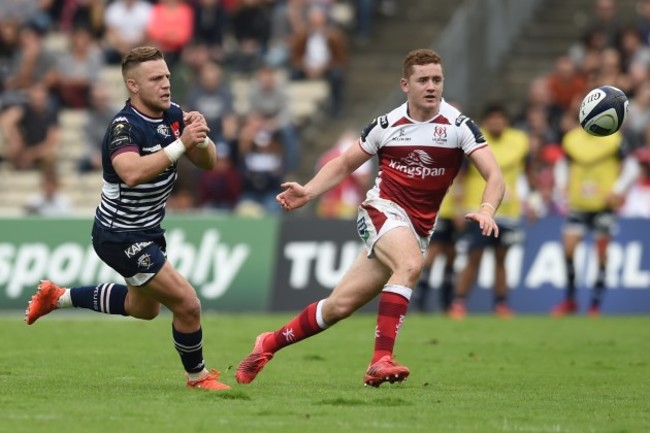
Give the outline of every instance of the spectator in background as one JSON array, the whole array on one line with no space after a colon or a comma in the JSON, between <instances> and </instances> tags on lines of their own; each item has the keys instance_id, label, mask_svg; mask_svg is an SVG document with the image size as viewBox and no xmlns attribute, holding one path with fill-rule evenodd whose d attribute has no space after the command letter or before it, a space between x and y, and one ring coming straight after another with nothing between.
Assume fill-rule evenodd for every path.
<instances>
[{"instance_id":1,"label":"spectator in background","mask_svg":"<svg viewBox=\"0 0 650 433\"><path fill-rule=\"evenodd\" d=\"M54 0L2 0L0 3L0 17L14 21L20 24L23 24L28 22L33 23L41 28L46 32L50 30L52 23L51 14L51 10L54 4Z\"/></svg>"},{"instance_id":2,"label":"spectator in background","mask_svg":"<svg viewBox=\"0 0 650 433\"><path fill-rule=\"evenodd\" d=\"M89 108L90 90L99 80L99 74L104 64L103 56L99 48L95 44L89 29L82 26L74 29L70 37L70 49L62 53L58 58L59 79L57 86L59 99L63 106L69 108Z\"/></svg>"},{"instance_id":3,"label":"spectator in background","mask_svg":"<svg viewBox=\"0 0 650 433\"><path fill-rule=\"evenodd\" d=\"M28 103L10 107L0 114L0 129L5 139L6 154L5 158L17 169L26 169L39 168L44 169L54 166L60 140L60 131L56 112L51 108L48 99L48 94L44 85L34 84L28 89Z\"/></svg>"},{"instance_id":4,"label":"spectator in background","mask_svg":"<svg viewBox=\"0 0 650 433\"><path fill-rule=\"evenodd\" d=\"M271 34L271 13L269 5L263 0L240 0L231 17L233 34L237 43L237 48L232 59L234 69L241 72L248 73L252 72L258 66L267 50Z\"/></svg>"},{"instance_id":5,"label":"spectator in background","mask_svg":"<svg viewBox=\"0 0 650 433\"><path fill-rule=\"evenodd\" d=\"M588 77L598 66L600 55L606 47L606 38L604 33L597 29L591 29L583 35L580 41L572 44L569 49L568 54L576 68Z\"/></svg>"},{"instance_id":6,"label":"spectator in background","mask_svg":"<svg viewBox=\"0 0 650 433\"><path fill-rule=\"evenodd\" d=\"M8 75L4 82L3 101L4 106L15 104L24 103L27 98L26 92L33 86L38 84L44 87L49 97L58 79L57 65L55 54L45 47L43 39L46 33L46 29L34 22L29 22L21 27L19 35L19 48L15 51L9 67Z\"/></svg>"},{"instance_id":7,"label":"spectator in background","mask_svg":"<svg viewBox=\"0 0 650 433\"><path fill-rule=\"evenodd\" d=\"M589 134L577 123L577 108L566 116L573 120L573 127L563 138L562 146L566 156L556 164L555 181L568 206L568 213L563 231L563 241L567 281L565 299L551 309L550 315L558 317L576 313L579 309L576 297L576 272L574 262L575 250L588 232L594 233L594 243L597 254L598 268L596 279L592 293L588 315L599 316L605 287L607 250L615 224L615 218L611 203L611 195L621 168L620 159L621 132L604 137L596 137Z\"/></svg>"},{"instance_id":8,"label":"spectator in background","mask_svg":"<svg viewBox=\"0 0 650 433\"><path fill-rule=\"evenodd\" d=\"M67 32L71 32L75 29L81 27L88 29L93 38L102 39L104 32L104 17L106 5L104 0L68 0L63 3L60 19L60 23L59 27L61 31Z\"/></svg>"},{"instance_id":9,"label":"spectator in background","mask_svg":"<svg viewBox=\"0 0 650 433\"><path fill-rule=\"evenodd\" d=\"M206 62L199 70L197 82L190 86L187 93L186 104L190 109L200 111L204 116L212 135L216 141L231 141L235 139L237 132L237 120L233 106L233 97L231 89L228 83L223 80L221 67L217 63L211 62Z\"/></svg>"},{"instance_id":10,"label":"spectator in background","mask_svg":"<svg viewBox=\"0 0 650 433\"><path fill-rule=\"evenodd\" d=\"M152 9L147 28L147 34L149 41L158 47L164 54L167 62L172 68L180 59L181 53L183 49L191 40L194 32L194 10L183 0L159 0L159 3L155 4Z\"/></svg>"},{"instance_id":11,"label":"spectator in background","mask_svg":"<svg viewBox=\"0 0 650 433\"><path fill-rule=\"evenodd\" d=\"M13 20L4 18L0 18L0 111L3 107L3 93L5 88L6 82L11 74L11 64L14 57L19 49L19 24Z\"/></svg>"},{"instance_id":12,"label":"spectator in background","mask_svg":"<svg viewBox=\"0 0 650 433\"><path fill-rule=\"evenodd\" d=\"M618 209L618 215L627 218L650 218L650 144L646 144L635 151L626 159L623 172L632 171L629 182L630 186L621 184L615 186L615 192L611 200ZM650 143L650 127L646 129L646 143Z\"/></svg>"},{"instance_id":13,"label":"spectator in background","mask_svg":"<svg viewBox=\"0 0 650 433\"><path fill-rule=\"evenodd\" d=\"M605 38L605 43L607 47L616 47L618 43L622 27L618 13L618 9L617 0L595 0L594 5L594 11L595 15L589 27L589 31L597 31L602 32Z\"/></svg>"},{"instance_id":14,"label":"spectator in background","mask_svg":"<svg viewBox=\"0 0 650 433\"><path fill-rule=\"evenodd\" d=\"M90 105L88 111L88 116L85 124L83 130L86 147L85 153L78 162L78 169L80 173L85 173L102 169L102 158L101 147L105 132L105 125L110 124L114 116L114 113L120 108L113 106L111 96L104 85L98 83L91 88L90 95Z\"/></svg>"},{"instance_id":15,"label":"spectator in background","mask_svg":"<svg viewBox=\"0 0 650 433\"><path fill-rule=\"evenodd\" d=\"M330 218L349 219L356 218L358 207L364 200L366 191L370 187L373 176L373 167L371 161L367 161L354 171L339 184L321 195L317 203L316 210L317 215L323 218ZM355 145L358 138L358 134L351 130L346 130L338 139L335 145L318 159L316 166L317 172L330 161L340 156L351 146Z\"/></svg>"},{"instance_id":16,"label":"spectator in background","mask_svg":"<svg viewBox=\"0 0 650 433\"><path fill-rule=\"evenodd\" d=\"M644 45L650 45L650 0L637 0L637 21L636 25L641 34Z\"/></svg>"},{"instance_id":17,"label":"spectator in background","mask_svg":"<svg viewBox=\"0 0 650 433\"><path fill-rule=\"evenodd\" d=\"M519 190L520 183L525 175L526 161L529 151L529 140L526 134L510 126L507 110L500 104L487 105L482 118L481 130L500 167L506 186L505 193L499 209L494 218L499 228L500 236L496 238L483 236L480 227L473 224L468 226L467 236L468 244L468 255L466 267L458 275L455 298L449 310L449 317L453 319L464 319L467 314L466 300L472 287L476 281L483 253L486 248L492 248L495 256L494 287L494 301L493 308L496 315L502 318L509 318L514 314L508 303L508 291L505 261L508 250L514 245L522 241L523 235L520 226L523 205ZM465 211L478 207L481 203L481 195L485 185L485 181L475 166L470 164L463 179L464 183L463 205Z\"/></svg>"},{"instance_id":18,"label":"spectator in background","mask_svg":"<svg viewBox=\"0 0 650 433\"><path fill-rule=\"evenodd\" d=\"M617 87L627 94L630 94L632 90L632 82L630 78L623 69L621 54L616 48L607 48L602 53L601 57L600 68L595 78L594 86L607 85L611 85Z\"/></svg>"},{"instance_id":19,"label":"spectator in background","mask_svg":"<svg viewBox=\"0 0 650 433\"><path fill-rule=\"evenodd\" d=\"M66 196L61 193L58 176L54 167L49 167L41 171L41 191L38 193L29 197L25 202L24 209L26 213L36 215L47 217L54 217L67 216L72 214L73 208L71 201Z\"/></svg>"},{"instance_id":20,"label":"spectator in background","mask_svg":"<svg viewBox=\"0 0 650 433\"><path fill-rule=\"evenodd\" d=\"M576 69L568 54L557 57L554 70L548 77L548 87L554 109L564 112L569 108L574 99L583 97L586 92L586 81L585 76Z\"/></svg>"},{"instance_id":21,"label":"spectator in background","mask_svg":"<svg viewBox=\"0 0 650 433\"><path fill-rule=\"evenodd\" d=\"M192 44L187 49L192 50L199 49L208 50L208 56L212 61L219 62L223 61L224 55L223 39L228 20L228 16L221 1L219 0L198 0L193 7L193 14L194 18Z\"/></svg>"},{"instance_id":22,"label":"spectator in background","mask_svg":"<svg viewBox=\"0 0 650 433\"><path fill-rule=\"evenodd\" d=\"M263 117L266 123L265 128L272 131L278 131L281 137L284 154L284 160L283 164L287 172L293 171L299 167L301 151L298 136L295 128L286 81L281 81L275 68L266 64L259 68L248 93L250 112Z\"/></svg>"},{"instance_id":23,"label":"spectator in background","mask_svg":"<svg viewBox=\"0 0 650 433\"><path fill-rule=\"evenodd\" d=\"M120 64L123 56L133 48L137 46L143 45L147 38L147 29L150 19L152 7L148 1L144 0L115 0L107 6L104 17L105 31L105 49L106 61L111 64Z\"/></svg>"},{"instance_id":24,"label":"spectator in background","mask_svg":"<svg viewBox=\"0 0 650 433\"><path fill-rule=\"evenodd\" d=\"M430 297L432 288L430 284L431 271L435 261L439 256L444 258L443 276L439 288L439 310L447 314L454 298L456 248L458 242L466 227L466 222L462 210L462 186L463 169L461 169L442 202L438 214L435 228L424 256L424 262L422 271L414 293L415 306L422 312L429 311Z\"/></svg>"},{"instance_id":25,"label":"spectator in background","mask_svg":"<svg viewBox=\"0 0 650 433\"><path fill-rule=\"evenodd\" d=\"M334 117L341 117L343 109L343 92L345 76L345 68L348 62L348 53L347 40L341 31L328 23L328 17L325 10L319 7L312 7L309 12L307 29L296 35L292 49L291 59L292 71L292 79L326 79L330 85L331 99L330 114Z\"/></svg>"},{"instance_id":26,"label":"spectator in background","mask_svg":"<svg viewBox=\"0 0 650 433\"><path fill-rule=\"evenodd\" d=\"M647 69L650 65L650 47L644 44L640 31L635 26L628 26L621 31L620 50L622 57L623 70L627 73L631 73L636 68L640 68Z\"/></svg>"},{"instance_id":27,"label":"spectator in background","mask_svg":"<svg viewBox=\"0 0 650 433\"><path fill-rule=\"evenodd\" d=\"M650 125L650 82L643 82L637 89L633 97L629 99L628 112L622 131L624 139L623 146L624 153L627 154L637 148L645 144L647 139L645 135L647 126Z\"/></svg>"},{"instance_id":28,"label":"spectator in background","mask_svg":"<svg viewBox=\"0 0 650 433\"><path fill-rule=\"evenodd\" d=\"M308 0L287 0L284 2L277 2L274 6L271 18L271 35L269 44L269 48L265 57L266 63L277 67L283 67L288 65L293 40L296 35L304 31L307 20L309 8L309 4Z\"/></svg>"},{"instance_id":29,"label":"spectator in background","mask_svg":"<svg viewBox=\"0 0 650 433\"><path fill-rule=\"evenodd\" d=\"M229 144L221 142L216 143L217 157L217 161L215 167L209 171L202 171L200 175L198 186L198 205L205 209L232 212L239 201L241 197L242 189L242 181L241 176L234 163L231 157L231 152Z\"/></svg>"},{"instance_id":30,"label":"spectator in background","mask_svg":"<svg viewBox=\"0 0 650 433\"><path fill-rule=\"evenodd\" d=\"M283 165L283 153L282 144L279 134L266 129L266 124L263 117L252 113L247 118L239 137L239 158L240 170L243 181L243 190L238 209L243 205L245 207L251 204L256 207L263 213L276 214L280 213L280 207L276 201L276 195L280 193L280 185L285 173Z\"/></svg>"}]
</instances>

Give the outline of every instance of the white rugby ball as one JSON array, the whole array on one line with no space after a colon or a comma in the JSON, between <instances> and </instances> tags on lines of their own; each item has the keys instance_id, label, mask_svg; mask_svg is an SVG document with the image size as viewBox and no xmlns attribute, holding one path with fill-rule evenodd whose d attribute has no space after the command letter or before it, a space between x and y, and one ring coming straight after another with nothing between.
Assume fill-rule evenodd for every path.
<instances>
[{"instance_id":1,"label":"white rugby ball","mask_svg":"<svg viewBox=\"0 0 650 433\"><path fill-rule=\"evenodd\" d=\"M618 131L624 123L628 108L628 100L624 92L617 88L612 86L601 86L589 92L582 101L579 114L579 120L583 129L590 134L596 136L608 136Z\"/></svg>"}]
</instances>

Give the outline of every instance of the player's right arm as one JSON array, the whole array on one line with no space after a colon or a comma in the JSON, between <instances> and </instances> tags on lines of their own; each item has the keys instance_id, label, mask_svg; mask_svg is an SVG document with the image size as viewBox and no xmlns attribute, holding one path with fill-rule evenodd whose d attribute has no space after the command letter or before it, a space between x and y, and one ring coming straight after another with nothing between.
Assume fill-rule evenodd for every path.
<instances>
[{"instance_id":1,"label":"player's right arm","mask_svg":"<svg viewBox=\"0 0 650 433\"><path fill-rule=\"evenodd\" d=\"M313 199L337 185L369 159L371 155L363 151L360 146L356 144L347 149L343 154L325 164L309 182L303 186L295 182L286 182L281 185L285 190L277 196L277 200L284 210L292 210L303 206Z\"/></svg>"},{"instance_id":2,"label":"player's right arm","mask_svg":"<svg viewBox=\"0 0 650 433\"><path fill-rule=\"evenodd\" d=\"M124 120L113 123L110 127L108 144L113 166L120 179L130 187L151 181L175 162L188 150L193 148L205 139L209 130L206 125L196 122L186 125L180 138L160 151L147 155L140 155L136 142L138 134L132 130L133 126Z\"/></svg>"}]
</instances>

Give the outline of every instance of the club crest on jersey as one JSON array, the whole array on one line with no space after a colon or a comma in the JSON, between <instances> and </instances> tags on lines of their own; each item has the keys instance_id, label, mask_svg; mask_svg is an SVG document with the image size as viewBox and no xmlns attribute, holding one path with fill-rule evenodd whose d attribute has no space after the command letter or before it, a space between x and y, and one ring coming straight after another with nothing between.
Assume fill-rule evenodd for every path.
<instances>
[{"instance_id":1,"label":"club crest on jersey","mask_svg":"<svg viewBox=\"0 0 650 433\"><path fill-rule=\"evenodd\" d=\"M433 136L433 140L437 143L446 143L447 141L447 131L446 127L442 126L436 126L434 127Z\"/></svg>"},{"instance_id":2,"label":"club crest on jersey","mask_svg":"<svg viewBox=\"0 0 650 433\"><path fill-rule=\"evenodd\" d=\"M157 133L165 138L170 137L170 131L168 126L164 124L159 124L157 128Z\"/></svg>"},{"instance_id":3,"label":"club crest on jersey","mask_svg":"<svg viewBox=\"0 0 650 433\"><path fill-rule=\"evenodd\" d=\"M147 270L153 265L153 263L149 254L143 254L143 255L139 257L137 263L138 267Z\"/></svg>"},{"instance_id":4,"label":"club crest on jersey","mask_svg":"<svg viewBox=\"0 0 650 433\"><path fill-rule=\"evenodd\" d=\"M397 161L393 160L389 161L389 167L395 170L406 174L410 178L423 178L441 176L445 175L445 168L435 167L430 167L435 161L423 150L417 149L412 151L405 157Z\"/></svg>"}]
</instances>

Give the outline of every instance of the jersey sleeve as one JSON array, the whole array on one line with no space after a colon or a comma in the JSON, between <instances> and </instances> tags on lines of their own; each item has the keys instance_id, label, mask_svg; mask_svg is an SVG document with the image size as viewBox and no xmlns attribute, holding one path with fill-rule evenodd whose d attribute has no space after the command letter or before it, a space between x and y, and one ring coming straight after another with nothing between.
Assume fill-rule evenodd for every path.
<instances>
[{"instance_id":1,"label":"jersey sleeve","mask_svg":"<svg viewBox=\"0 0 650 433\"><path fill-rule=\"evenodd\" d=\"M487 142L478 125L471 119L461 114L456 120L455 123L459 129L458 133L459 137L459 146L467 156L476 150L481 148L487 146Z\"/></svg>"},{"instance_id":2,"label":"jersey sleeve","mask_svg":"<svg viewBox=\"0 0 650 433\"><path fill-rule=\"evenodd\" d=\"M362 150L371 155L375 155L378 151L382 144L383 133L388 124L387 121L386 116L381 116L381 117L373 119L371 123L362 130L359 141Z\"/></svg>"},{"instance_id":3,"label":"jersey sleeve","mask_svg":"<svg viewBox=\"0 0 650 433\"><path fill-rule=\"evenodd\" d=\"M108 153L111 159L120 154L126 152L139 152L139 147L137 143L141 142L141 135L137 128L125 117L116 117L109 127L107 144L108 148Z\"/></svg>"}]
</instances>

